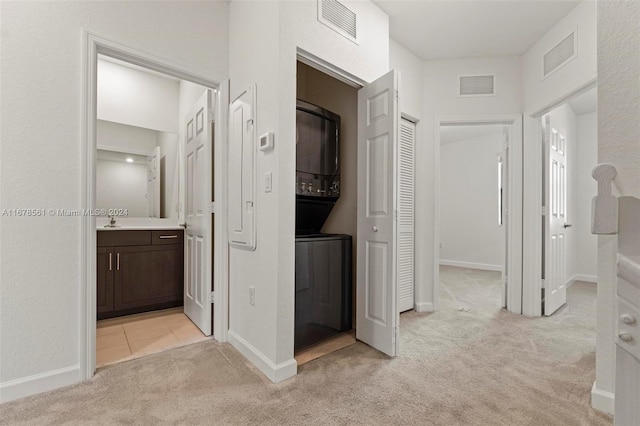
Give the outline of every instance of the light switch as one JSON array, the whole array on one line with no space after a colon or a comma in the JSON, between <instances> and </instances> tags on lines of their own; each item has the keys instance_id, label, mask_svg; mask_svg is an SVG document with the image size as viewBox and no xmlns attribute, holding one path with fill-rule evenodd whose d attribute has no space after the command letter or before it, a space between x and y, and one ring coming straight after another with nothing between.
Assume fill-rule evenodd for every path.
<instances>
[{"instance_id":1,"label":"light switch","mask_svg":"<svg viewBox=\"0 0 640 426\"><path fill-rule=\"evenodd\" d=\"M265 192L267 192L267 193L272 191L272 174L271 172L267 172L266 174L265 172L265 178L264 182Z\"/></svg>"}]
</instances>

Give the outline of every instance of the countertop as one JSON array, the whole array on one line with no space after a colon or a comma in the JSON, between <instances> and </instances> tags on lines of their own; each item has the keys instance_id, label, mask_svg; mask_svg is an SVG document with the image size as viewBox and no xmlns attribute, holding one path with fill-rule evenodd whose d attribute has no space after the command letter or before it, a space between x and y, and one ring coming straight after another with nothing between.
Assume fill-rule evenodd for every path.
<instances>
[{"instance_id":1,"label":"countertop","mask_svg":"<svg viewBox=\"0 0 640 426\"><path fill-rule=\"evenodd\" d=\"M96 227L97 231L117 231L140 230L161 230L159 231L168 230L184 230L184 227L175 225L165 225L167 226L159 225L153 225L155 226L147 225L133 225L129 226L103 227Z\"/></svg>"}]
</instances>

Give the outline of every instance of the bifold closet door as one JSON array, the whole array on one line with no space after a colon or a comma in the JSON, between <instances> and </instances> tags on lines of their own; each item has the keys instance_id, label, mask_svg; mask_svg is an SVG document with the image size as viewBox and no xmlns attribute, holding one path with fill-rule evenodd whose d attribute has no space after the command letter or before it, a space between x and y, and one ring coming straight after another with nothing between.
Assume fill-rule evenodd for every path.
<instances>
[{"instance_id":1,"label":"bifold closet door","mask_svg":"<svg viewBox=\"0 0 640 426\"><path fill-rule=\"evenodd\" d=\"M415 269L414 260L414 217L415 147L416 124L402 117L400 121L400 128L398 164L398 248L397 252L398 260L398 304L399 312L403 312L414 308L414 273Z\"/></svg>"}]
</instances>

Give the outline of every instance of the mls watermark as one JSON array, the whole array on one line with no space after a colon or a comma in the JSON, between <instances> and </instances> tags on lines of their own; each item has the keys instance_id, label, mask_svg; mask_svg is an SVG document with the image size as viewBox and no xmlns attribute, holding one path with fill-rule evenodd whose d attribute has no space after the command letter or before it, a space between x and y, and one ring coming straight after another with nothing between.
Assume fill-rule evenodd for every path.
<instances>
[{"instance_id":1,"label":"mls watermark","mask_svg":"<svg viewBox=\"0 0 640 426\"><path fill-rule=\"evenodd\" d=\"M88 209L76 209L54 208L13 208L9 209L2 209L0 216L5 217L86 217L88 216L103 217L111 216L118 217L128 216L128 209L124 208L114 208L106 209L102 208Z\"/></svg>"}]
</instances>

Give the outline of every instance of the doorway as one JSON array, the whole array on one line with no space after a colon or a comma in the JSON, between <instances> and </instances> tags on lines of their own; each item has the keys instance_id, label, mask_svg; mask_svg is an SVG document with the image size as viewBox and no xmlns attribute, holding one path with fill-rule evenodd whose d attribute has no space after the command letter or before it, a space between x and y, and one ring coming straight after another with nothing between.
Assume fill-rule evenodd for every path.
<instances>
[{"instance_id":1,"label":"doorway","mask_svg":"<svg viewBox=\"0 0 640 426\"><path fill-rule=\"evenodd\" d=\"M170 180L165 180L164 192L172 195L163 203L165 214L171 214L178 210L177 217L155 218L152 227L147 222L149 218L138 220L134 218L102 218L91 215L83 217L82 237L83 245L83 275L86 285L82 289L81 317L84 321L80 356L83 378L87 379L93 376L96 366L97 304L99 298L97 287L97 279L100 263L97 247L99 242L105 239L99 235L110 235L106 240L117 238L116 234L130 231L136 234L127 234L128 242L117 247L127 249L107 254L104 258L107 270L118 270L118 266L127 267L124 252L143 251L146 257L149 253L166 261L171 253L172 271L180 271L188 257L184 259L176 253L182 245L180 236L184 229L181 225L185 216L184 209L180 215L181 206L185 205L186 192L183 187L188 179L175 176L176 169L188 170L182 159L175 161L174 177L173 181L180 181L179 185L169 185ZM84 72L83 97L84 116L83 125L84 140L83 149L84 162L83 199L82 207L87 211L97 211L97 156L99 118L98 91L98 63L99 55L111 58L112 62L122 61L135 68L143 68L148 73L156 75L161 74L175 81L183 80L185 85L190 84L217 91L217 95L212 100L215 112L201 117L201 124L207 124L212 117L221 124L209 130L212 135L215 131L215 146L209 149L219 154L212 159L212 151L206 159L202 158L199 161L212 167L214 162L216 176L214 193L216 201L224 203L226 194L222 190L225 180L226 166L222 160L226 155L226 149L221 136L226 128L226 108L220 108L228 104L228 83L223 84L223 79L217 76L208 76L181 66L175 66L171 62L119 44L91 33L85 33L83 40L86 48ZM211 276L215 277L213 286L219 295L214 324L214 337L222 341L226 340L227 320L227 296L226 242L224 233L218 233L216 241L208 243L222 249L214 252L215 260L208 255L209 263L213 262L214 270L202 271L190 271L188 267L185 274L198 272L202 278L200 282L207 282L211 286ZM140 86L134 85L123 93L126 102L140 95ZM111 225L118 226L118 221L130 228L97 233L98 226ZM178 301L153 300L153 308L165 308ZM223 211L213 217L217 226L226 226L226 215ZM209 303L213 301L213 292L210 286L206 292L200 291L200 296ZM210 193L208 202L200 204L203 211L210 215L213 209ZM162 158L157 157L151 162L160 172L156 177L162 178ZM119 313L140 313L139 307L130 305L120 305L126 312ZM161 273L166 267L150 269L158 276L163 277L170 274ZM155 233L155 224L169 225L168 228ZM135 294L137 290L128 292L136 303L140 301L139 295ZM174 120L182 120L177 114L179 106L173 105ZM150 130L151 126L134 126L127 122L126 126ZM165 178L168 173L167 157L165 156ZM112 122L121 131L123 123ZM161 208L153 210L152 216L162 212ZM151 94L141 94L148 101ZM161 105L171 112L171 105ZM122 296L122 292L114 295L114 299ZM156 137L157 140L177 139ZM147 203L157 205L157 199L153 195L154 203ZM182 150L177 149L179 159ZM173 337L177 337L168 325ZM126 215L127 211L122 208L122 214ZM153 321L152 317L143 319ZM168 312L171 316L177 312ZM136 246L135 250L129 246ZM152 175L147 172L147 177Z\"/></svg>"},{"instance_id":2,"label":"doorway","mask_svg":"<svg viewBox=\"0 0 640 426\"><path fill-rule=\"evenodd\" d=\"M451 298L456 296L449 287L455 283L466 281L491 289L487 296L497 308L507 308L510 312L521 313L522 278L521 273L521 240L522 126L522 118L518 114L513 116L444 118L437 120L436 155L436 198L434 287L438 303L441 294ZM464 293L464 287L456 290Z\"/></svg>"},{"instance_id":3,"label":"doorway","mask_svg":"<svg viewBox=\"0 0 640 426\"><path fill-rule=\"evenodd\" d=\"M596 283L597 247L597 238L590 233L591 198L596 195L596 183L591 177L591 167L597 163L597 88L593 87L586 91L575 95L538 118L542 133L542 198L543 202L541 255L542 265L541 314L547 316L552 315L567 303L567 291L575 282Z\"/></svg>"}]
</instances>

